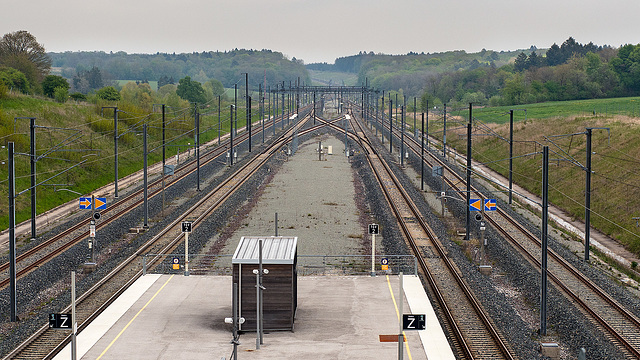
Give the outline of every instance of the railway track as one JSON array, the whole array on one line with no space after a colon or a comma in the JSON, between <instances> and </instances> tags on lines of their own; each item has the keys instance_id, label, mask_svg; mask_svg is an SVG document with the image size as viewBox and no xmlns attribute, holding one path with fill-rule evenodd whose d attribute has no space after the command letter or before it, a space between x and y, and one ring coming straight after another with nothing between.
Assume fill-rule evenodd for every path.
<instances>
[{"instance_id":1,"label":"railway track","mask_svg":"<svg viewBox=\"0 0 640 360\"><path fill-rule=\"evenodd\" d=\"M551 249L547 249L548 259L547 274L550 282L582 312L604 335L608 339L624 352L628 359L640 359L640 319L630 311L621 305L609 294L588 277L577 269L567 260ZM484 218L515 249L533 266L541 272L542 243L540 239L534 235L524 226L517 221L499 206L495 212L485 212ZM466 193L466 179L455 171L450 164L435 156L427 150L424 160L428 167L443 166L443 177L449 188L455 193L462 194ZM420 156L422 149L421 139L417 139L410 133L404 136L406 146L414 153ZM487 198L484 194L472 186L472 198ZM384 125L384 118L382 124L388 129L388 125Z\"/></svg>"},{"instance_id":2,"label":"railway track","mask_svg":"<svg viewBox=\"0 0 640 360\"><path fill-rule=\"evenodd\" d=\"M448 320L446 325L454 336L454 343L460 356L464 358L493 359L513 358L510 350L462 278L459 270L448 258L446 251L405 191L402 185L372 145L360 123L351 121L353 131L347 135L362 147L393 211L399 220L400 227L409 245L418 256L423 275L438 299ZM78 308L79 327L80 331L123 291L141 275L141 270L135 259L143 253L169 253L182 242L180 223L184 218L195 219L194 227L222 204L243 183L236 178L246 179L255 171L245 167L251 164L262 164L289 140L295 130L291 129L266 150L240 169L213 191L218 194L198 203L199 210L195 209L175 221L147 244L106 277L112 280L98 283L78 299L80 303L88 304L86 310ZM640 320L558 254L549 249L548 275L552 284L575 304L607 337L627 354L627 358L640 358ZM499 206L495 214L485 214L485 219L533 265L540 269L540 241ZM69 334L61 331L49 331L50 335L43 335L42 340L36 340L40 335L34 334L33 345L24 343L19 353L12 353L6 358L49 358L70 340ZM446 170L445 180L452 191L462 193L465 180L446 162L426 151L425 163L430 167L443 166ZM131 194L108 209L115 215L108 215L99 226L104 226L118 217L115 210L134 207L142 203L141 190L137 195ZM412 135L405 135L405 146L418 155L421 151L421 142ZM226 151L223 145L211 152L211 158L201 159L201 165L214 160ZM73 230L80 235L65 234L66 238L77 235L74 245L89 235L80 225ZM195 171L195 160L192 165L184 165L180 170L182 179ZM154 196L160 192L158 179L152 186L156 186L149 197ZM321 122L343 132L342 128L332 123L317 119ZM478 190L472 188L475 197L485 197ZM26 269L30 260L18 260ZM116 289L109 283L127 284ZM7 272L8 264L3 264L0 271ZM155 258L150 263L164 261L164 258ZM473 318L469 314L469 309L476 309ZM47 246L61 248L53 242ZM314 129L301 130L300 135ZM86 230L88 218L83 224ZM41 332L45 334L47 329L43 328ZM107 292L100 289L111 288Z\"/></svg>"},{"instance_id":3,"label":"railway track","mask_svg":"<svg viewBox=\"0 0 640 360\"><path fill-rule=\"evenodd\" d=\"M63 231L17 255L16 260L17 271L16 278L20 279L36 268L43 265L68 249L89 237L89 230L90 217L88 216ZM144 188L140 188L117 200L105 210L101 211L101 219L96 225L96 231L102 229L144 203ZM189 176L197 172L198 162L196 158L184 163L176 169L174 175L166 179L164 188L168 188L184 180ZM202 154L198 165L202 167L217 160L227 152L231 140L227 139L218 146ZM163 190L162 177L150 182L148 188L148 200L161 195ZM0 281L0 290L9 286L9 262L0 264L0 273L2 277ZM245 131L238 134L234 141L237 146L248 140L249 133ZM308 112L308 108L303 108L303 112Z\"/></svg>"},{"instance_id":4,"label":"railway track","mask_svg":"<svg viewBox=\"0 0 640 360\"><path fill-rule=\"evenodd\" d=\"M512 351L466 283L457 267L448 257L445 249L434 232L426 222L415 204L389 166L371 144L359 122L351 115L352 132L347 135L361 146L367 157L373 172L392 210L395 214L406 241L418 259L421 273L425 278L446 318L448 330L453 334L455 348L459 357L467 359L513 359ZM344 131L335 125L337 131Z\"/></svg>"},{"instance_id":5,"label":"railway track","mask_svg":"<svg viewBox=\"0 0 640 360\"><path fill-rule=\"evenodd\" d=\"M300 130L308 120L307 116L289 129L264 150L245 163L214 189L162 230L112 271L76 300L76 312L79 333L121 294L143 274L142 266L139 261L140 256L147 253L166 254L183 242L183 235L181 228L181 222L187 219L192 220L192 226L195 230L205 218L217 210L237 190L273 156L278 153L279 149L290 140L294 133L304 134L316 130L320 125L304 130ZM48 359L54 357L71 339L70 331L50 330L46 324L38 331L12 352L7 355L4 359ZM163 256L157 256L147 260L147 267L165 260ZM61 312L71 312L70 306Z\"/></svg>"}]
</instances>

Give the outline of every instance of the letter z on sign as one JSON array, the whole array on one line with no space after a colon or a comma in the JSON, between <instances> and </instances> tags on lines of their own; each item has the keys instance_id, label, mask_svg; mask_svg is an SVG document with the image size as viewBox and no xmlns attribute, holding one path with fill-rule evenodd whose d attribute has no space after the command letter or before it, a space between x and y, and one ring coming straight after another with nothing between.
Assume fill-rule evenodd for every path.
<instances>
[{"instance_id":1,"label":"letter z on sign","mask_svg":"<svg viewBox=\"0 0 640 360\"><path fill-rule=\"evenodd\" d=\"M423 314L403 314L403 330L426 330L426 316Z\"/></svg>"}]
</instances>

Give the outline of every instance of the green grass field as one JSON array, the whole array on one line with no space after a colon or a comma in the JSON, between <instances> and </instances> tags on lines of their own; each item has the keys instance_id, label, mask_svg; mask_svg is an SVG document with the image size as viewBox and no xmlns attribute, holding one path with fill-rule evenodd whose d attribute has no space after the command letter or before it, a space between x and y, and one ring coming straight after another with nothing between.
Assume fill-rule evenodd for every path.
<instances>
[{"instance_id":1,"label":"green grass field","mask_svg":"<svg viewBox=\"0 0 640 360\"><path fill-rule=\"evenodd\" d=\"M510 110L514 110L514 121L529 119L544 119L557 117L580 116L591 116L595 115L607 117L614 115L624 115L634 117L640 117L640 97L631 97L627 98L598 99L557 102L548 102L542 103L510 106L478 108L473 110L473 116L481 121L501 124L509 121L509 114ZM453 112L468 117L468 110L460 110Z\"/></svg>"},{"instance_id":2,"label":"green grass field","mask_svg":"<svg viewBox=\"0 0 640 360\"><path fill-rule=\"evenodd\" d=\"M514 111L514 182L535 194L541 195L541 156L542 146L546 145L550 148L549 192L550 202L564 210L576 219L584 221L585 183L586 143L586 128L606 128L610 130L594 129L592 139L592 154L591 224L606 234L615 238L636 254L640 254L640 229L632 218L640 216L640 122L640 98L618 98L534 104L512 107L516 109L527 109L526 122L524 111ZM508 177L508 141L503 140L509 138L509 107L474 109L473 116L485 123L486 127L474 128L473 145L473 157L503 175ZM466 154L466 140L464 123L468 117L468 109L451 114L460 116L456 122L452 117L447 134L447 144ZM431 126L432 132L437 138L442 138L442 120L435 120Z\"/></svg>"}]
</instances>

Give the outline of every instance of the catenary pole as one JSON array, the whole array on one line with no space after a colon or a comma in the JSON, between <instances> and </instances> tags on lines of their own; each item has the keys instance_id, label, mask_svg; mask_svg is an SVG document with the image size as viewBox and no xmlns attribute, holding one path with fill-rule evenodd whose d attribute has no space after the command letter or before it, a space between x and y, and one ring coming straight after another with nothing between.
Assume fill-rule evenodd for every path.
<instances>
[{"instance_id":1,"label":"catenary pole","mask_svg":"<svg viewBox=\"0 0 640 360\"><path fill-rule=\"evenodd\" d=\"M421 190L424 191L424 142L425 120L424 111L421 116L422 123L421 140Z\"/></svg>"},{"instance_id":2,"label":"catenary pole","mask_svg":"<svg viewBox=\"0 0 640 360\"><path fill-rule=\"evenodd\" d=\"M590 243L590 229L591 199L591 178L592 166L591 162L592 148L592 128L586 128L586 133L587 137L586 142L586 174L585 197L585 261L589 261Z\"/></svg>"},{"instance_id":3,"label":"catenary pole","mask_svg":"<svg viewBox=\"0 0 640 360\"><path fill-rule=\"evenodd\" d=\"M548 175L549 169L549 150L548 146L544 146L543 149L542 194L542 236L541 269L541 273L542 277L541 284L540 319L540 335L546 335L546 324L547 302L547 256L548 236L547 232L548 228L548 186L549 179Z\"/></svg>"},{"instance_id":4,"label":"catenary pole","mask_svg":"<svg viewBox=\"0 0 640 360\"><path fill-rule=\"evenodd\" d=\"M471 240L470 232L471 228L470 223L470 208L471 180L471 174L472 144L471 140L472 126L472 103L469 103L469 120L467 124L467 144L466 185L466 200L467 206L465 206L466 210L466 235L465 233L466 240Z\"/></svg>"},{"instance_id":5,"label":"catenary pole","mask_svg":"<svg viewBox=\"0 0 640 360\"><path fill-rule=\"evenodd\" d=\"M30 175L31 183L30 191L31 201L31 239L36 239L36 147L35 143L36 139L35 123L35 119L33 116L30 120L30 155L31 177Z\"/></svg>"},{"instance_id":6,"label":"catenary pole","mask_svg":"<svg viewBox=\"0 0 640 360\"><path fill-rule=\"evenodd\" d=\"M230 165L233 165L233 123L234 109L234 105L230 105L230 144L229 151Z\"/></svg>"},{"instance_id":7,"label":"catenary pole","mask_svg":"<svg viewBox=\"0 0 640 360\"><path fill-rule=\"evenodd\" d=\"M118 112L118 108L114 106L114 168L115 172L114 189L114 196L117 200L118 196L118 118L117 114Z\"/></svg>"},{"instance_id":8,"label":"catenary pole","mask_svg":"<svg viewBox=\"0 0 640 360\"><path fill-rule=\"evenodd\" d=\"M444 104L444 120L443 139L443 156L445 161L447 160L446 155L446 115L446 104Z\"/></svg>"},{"instance_id":9,"label":"catenary pole","mask_svg":"<svg viewBox=\"0 0 640 360\"><path fill-rule=\"evenodd\" d=\"M15 155L14 146L14 142L8 142L8 166L9 208L9 247L10 269L10 318L11 322L15 322L18 320L17 315L17 306L16 271L16 252L15 229L15 163L14 159Z\"/></svg>"},{"instance_id":10,"label":"catenary pole","mask_svg":"<svg viewBox=\"0 0 640 360\"><path fill-rule=\"evenodd\" d=\"M249 123L248 127L249 137L248 148L248 152L251 152L252 150L252 145L251 141L252 137L252 127L250 126L251 120L251 97L247 97L247 101L248 105L247 110L247 118Z\"/></svg>"},{"instance_id":11,"label":"catenary pole","mask_svg":"<svg viewBox=\"0 0 640 360\"><path fill-rule=\"evenodd\" d=\"M162 104L162 163L163 167L162 174L162 211L164 211L165 207L165 176L166 156L166 142L165 131L166 127L165 116L165 104Z\"/></svg>"},{"instance_id":12,"label":"catenary pole","mask_svg":"<svg viewBox=\"0 0 640 360\"><path fill-rule=\"evenodd\" d=\"M391 154L392 152L392 142L393 132L392 134L393 122L392 116L393 102L391 98L389 100L389 150Z\"/></svg>"},{"instance_id":13,"label":"catenary pole","mask_svg":"<svg viewBox=\"0 0 640 360\"><path fill-rule=\"evenodd\" d=\"M143 226L146 230L149 226L148 225L149 210L148 212L148 179L147 174L148 176L147 164L148 166L147 159L147 126L146 122L143 126L143 180L144 214L144 222ZM92 206L95 206L94 202L92 202Z\"/></svg>"},{"instance_id":14,"label":"catenary pole","mask_svg":"<svg viewBox=\"0 0 640 360\"><path fill-rule=\"evenodd\" d=\"M404 104L400 107L401 115L401 131L400 129L401 137L401 141L400 139L401 146L400 153L401 163L401 167L404 167L404 159L405 155L404 144L405 122L405 106Z\"/></svg>"},{"instance_id":15,"label":"catenary pole","mask_svg":"<svg viewBox=\"0 0 640 360\"><path fill-rule=\"evenodd\" d=\"M509 198L508 202L510 206L512 203L512 199L513 193L512 189L513 179L513 117L514 111L510 109L510 127L509 134L510 132L509 145Z\"/></svg>"}]
</instances>

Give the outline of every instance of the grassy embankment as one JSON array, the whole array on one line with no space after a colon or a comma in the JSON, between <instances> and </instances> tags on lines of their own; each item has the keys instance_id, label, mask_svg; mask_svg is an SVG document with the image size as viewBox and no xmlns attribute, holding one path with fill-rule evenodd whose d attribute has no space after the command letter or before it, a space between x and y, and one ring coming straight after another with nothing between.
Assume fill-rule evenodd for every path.
<instances>
[{"instance_id":1,"label":"grassy embankment","mask_svg":"<svg viewBox=\"0 0 640 360\"><path fill-rule=\"evenodd\" d=\"M104 109L103 117L101 106L112 106L116 104L75 104L71 103L61 104L45 99L19 95L14 95L0 100L0 145L6 146L9 141L15 142L16 153L29 154L29 120L13 119L17 117L36 117L36 145L38 157L61 142L66 141L63 151L50 154L53 159L42 159L37 162L37 179L38 183L82 161L86 162L48 181L47 184L60 184L55 186L37 186L37 214L79 197L79 195L62 189L70 189L83 195L114 181L113 109ZM148 125L149 164L162 161L162 139L160 110L156 110L154 114L132 105L119 103L118 130L120 135L118 143L119 162L118 171L120 178L142 169L143 157L142 122L146 121ZM185 152L189 142L193 147L193 108L167 110L166 120L167 158ZM0 167L0 229L8 229L8 167L6 163L8 156L6 148L0 152L0 160L4 162ZM217 102L201 112L200 124L201 144L218 138L218 116ZM15 161L17 194L30 187L30 164L28 156L17 155ZM30 219L30 198L28 190L16 198L16 223ZM222 135L229 132L229 103L223 101L221 115ZM241 130L246 124L244 108L240 107L238 115L238 126ZM257 121L259 117L256 103L254 104L253 121ZM74 130L55 130L51 128L62 128Z\"/></svg>"},{"instance_id":2,"label":"grassy embankment","mask_svg":"<svg viewBox=\"0 0 640 360\"><path fill-rule=\"evenodd\" d=\"M486 124L487 128L473 127L473 157L508 177L508 167L509 109L518 109L514 114L514 182L537 194L541 193L542 145L548 145L550 150L549 195L550 202L568 212L574 218L584 220L585 188L585 172L578 164L586 166L586 128L610 128L610 137L606 130L593 130L592 143L592 157L591 222L593 226L624 244L629 249L640 256L640 232L633 217L640 216L640 117L640 98L620 98L531 104L507 107L474 109L473 117ZM462 153L466 153L466 120L468 116L468 108L457 111L449 111L447 143ZM442 116L430 114L430 133L442 138Z\"/></svg>"}]
</instances>

